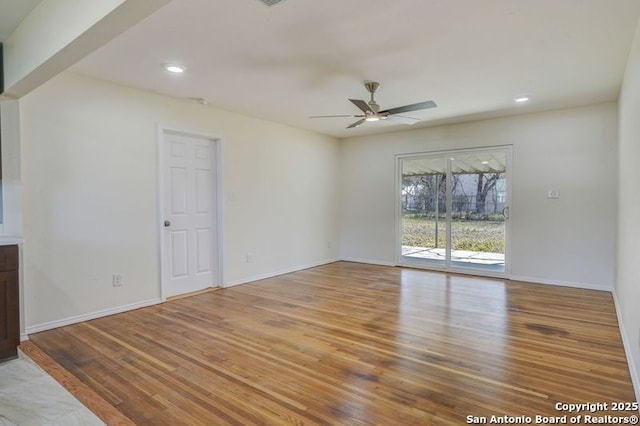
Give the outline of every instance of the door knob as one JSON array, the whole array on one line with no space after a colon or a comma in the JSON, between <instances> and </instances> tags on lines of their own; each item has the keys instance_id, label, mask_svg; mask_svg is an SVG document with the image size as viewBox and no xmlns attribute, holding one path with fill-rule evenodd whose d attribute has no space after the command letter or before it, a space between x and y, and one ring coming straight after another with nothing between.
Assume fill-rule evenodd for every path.
<instances>
[{"instance_id":1,"label":"door knob","mask_svg":"<svg viewBox=\"0 0 640 426\"><path fill-rule=\"evenodd\" d=\"M171 226L171 222L169 220L165 220L164 223L164 227L168 227Z\"/></svg>"}]
</instances>

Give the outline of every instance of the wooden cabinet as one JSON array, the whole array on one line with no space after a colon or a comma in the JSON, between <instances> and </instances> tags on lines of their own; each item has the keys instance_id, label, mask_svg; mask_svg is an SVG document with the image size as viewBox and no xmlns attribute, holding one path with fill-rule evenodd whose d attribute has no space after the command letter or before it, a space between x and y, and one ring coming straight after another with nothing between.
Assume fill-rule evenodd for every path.
<instances>
[{"instance_id":1,"label":"wooden cabinet","mask_svg":"<svg viewBox=\"0 0 640 426\"><path fill-rule=\"evenodd\" d=\"M0 246L0 362L17 357L17 348L19 344L19 302L18 269L18 245L10 245L8 246Z\"/></svg>"}]
</instances>

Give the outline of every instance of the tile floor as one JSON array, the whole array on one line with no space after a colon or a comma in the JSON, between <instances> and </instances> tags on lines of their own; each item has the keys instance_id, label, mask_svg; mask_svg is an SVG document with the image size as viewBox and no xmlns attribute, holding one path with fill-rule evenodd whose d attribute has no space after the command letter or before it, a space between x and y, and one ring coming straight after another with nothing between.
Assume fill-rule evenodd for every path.
<instances>
[{"instance_id":1,"label":"tile floor","mask_svg":"<svg viewBox=\"0 0 640 426\"><path fill-rule=\"evenodd\" d=\"M58 383L25 355L20 352L20 358L0 364L0 426L14 425L25 426L59 425L64 426L83 426L104 425L104 423L70 394Z\"/></svg>"}]
</instances>

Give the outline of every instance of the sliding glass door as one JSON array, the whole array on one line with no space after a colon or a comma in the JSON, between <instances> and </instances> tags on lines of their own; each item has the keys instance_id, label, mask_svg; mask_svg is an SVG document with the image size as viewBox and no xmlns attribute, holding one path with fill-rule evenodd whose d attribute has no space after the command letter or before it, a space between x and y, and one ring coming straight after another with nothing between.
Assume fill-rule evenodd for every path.
<instances>
[{"instance_id":1,"label":"sliding glass door","mask_svg":"<svg viewBox=\"0 0 640 426\"><path fill-rule=\"evenodd\" d=\"M449 270L460 269L502 274L508 271L508 255L507 251L509 204L509 174L511 151L509 147L477 150L465 150L398 156L399 192L399 264Z\"/></svg>"}]
</instances>

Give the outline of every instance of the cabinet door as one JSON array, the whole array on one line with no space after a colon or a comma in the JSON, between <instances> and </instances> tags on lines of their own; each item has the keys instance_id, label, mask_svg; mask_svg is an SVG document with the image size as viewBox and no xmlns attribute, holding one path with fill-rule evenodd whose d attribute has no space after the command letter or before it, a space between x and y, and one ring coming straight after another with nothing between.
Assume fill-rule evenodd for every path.
<instances>
[{"instance_id":1,"label":"cabinet door","mask_svg":"<svg viewBox=\"0 0 640 426\"><path fill-rule=\"evenodd\" d=\"M0 246L0 271L14 271L18 269L18 245L11 245L9 246Z\"/></svg>"},{"instance_id":2,"label":"cabinet door","mask_svg":"<svg viewBox=\"0 0 640 426\"><path fill-rule=\"evenodd\" d=\"M0 272L0 360L8 359L17 357L17 347L19 344L19 328L18 275L17 271Z\"/></svg>"}]
</instances>

